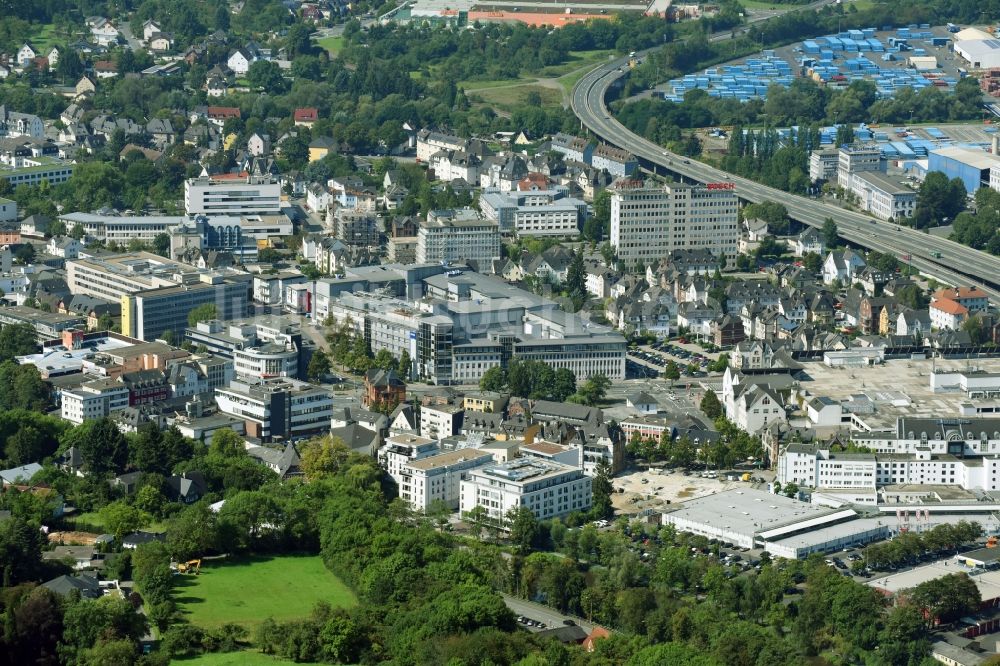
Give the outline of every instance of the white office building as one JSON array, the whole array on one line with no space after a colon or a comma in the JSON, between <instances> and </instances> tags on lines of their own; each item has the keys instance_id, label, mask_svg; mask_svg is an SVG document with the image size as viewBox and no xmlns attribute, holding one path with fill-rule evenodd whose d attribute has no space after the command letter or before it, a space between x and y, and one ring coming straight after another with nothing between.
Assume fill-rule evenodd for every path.
<instances>
[{"instance_id":1,"label":"white office building","mask_svg":"<svg viewBox=\"0 0 1000 666\"><path fill-rule=\"evenodd\" d=\"M245 424L247 435L265 442L277 440L296 440L329 433L333 413L333 399L328 391L308 383L286 378L277 378L257 381L234 380L228 387L216 389L215 400L222 413L242 419Z\"/></svg>"},{"instance_id":2,"label":"white office building","mask_svg":"<svg viewBox=\"0 0 1000 666\"><path fill-rule=\"evenodd\" d=\"M899 221L913 215L916 206L917 192L900 181L875 171L851 174L848 179L850 192L856 195L860 209L869 212L879 219Z\"/></svg>"},{"instance_id":3,"label":"white office building","mask_svg":"<svg viewBox=\"0 0 1000 666\"><path fill-rule=\"evenodd\" d=\"M586 512L592 505L592 480L578 467L537 459L520 458L505 463L474 469L467 473L467 478L461 481L460 510L464 515L479 505L484 508L490 520L503 524L507 511L522 506L531 509L537 519L544 520L563 516L575 511Z\"/></svg>"},{"instance_id":4,"label":"white office building","mask_svg":"<svg viewBox=\"0 0 1000 666\"><path fill-rule=\"evenodd\" d=\"M248 175L242 174L234 177L230 175L214 177L202 176L185 180L185 212L191 216L203 215L210 216L223 215L235 217L261 215L276 215L280 213L281 205L281 187L278 179L268 174L258 175Z\"/></svg>"},{"instance_id":5,"label":"white office building","mask_svg":"<svg viewBox=\"0 0 1000 666\"><path fill-rule=\"evenodd\" d=\"M645 185L642 181L630 180L617 182L612 188L611 209L611 243L625 267L633 267L640 263L651 266L668 257L673 250L709 249L715 255L724 254L731 257L737 255L739 238L738 201L731 182L697 186L671 183L663 186Z\"/></svg>"},{"instance_id":6,"label":"white office building","mask_svg":"<svg viewBox=\"0 0 1000 666\"><path fill-rule=\"evenodd\" d=\"M416 258L417 263L434 263L468 261L488 262L501 256L499 227L495 221L483 219L478 212L471 209L430 211L426 221L421 223L418 235Z\"/></svg>"},{"instance_id":7,"label":"white office building","mask_svg":"<svg viewBox=\"0 0 1000 666\"><path fill-rule=\"evenodd\" d=\"M497 222L501 233L514 233L518 235L539 236L573 236L579 233L581 225L586 218L587 205L584 201L566 196L566 188L545 190L537 189L526 191L501 192L495 188L489 188L480 195L480 210L487 219Z\"/></svg>"},{"instance_id":8,"label":"white office building","mask_svg":"<svg viewBox=\"0 0 1000 666\"><path fill-rule=\"evenodd\" d=\"M860 173L885 173L887 169L887 163L878 145L873 144L869 145L858 145L842 146L838 152L837 181L838 186L847 190L851 189L851 176Z\"/></svg>"}]
</instances>

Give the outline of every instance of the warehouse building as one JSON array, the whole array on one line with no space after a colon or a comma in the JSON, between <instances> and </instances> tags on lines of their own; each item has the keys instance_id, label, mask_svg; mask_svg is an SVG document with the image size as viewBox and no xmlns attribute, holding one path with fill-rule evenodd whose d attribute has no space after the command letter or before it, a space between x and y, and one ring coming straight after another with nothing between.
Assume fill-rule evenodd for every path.
<instances>
[{"instance_id":1,"label":"warehouse building","mask_svg":"<svg viewBox=\"0 0 1000 666\"><path fill-rule=\"evenodd\" d=\"M662 521L664 525L673 525L676 529L746 548L762 547L772 555L793 559L801 558L816 552L832 552L848 546L881 540L889 537L889 529L884 518L861 520L852 508L831 508L805 503L763 491L748 488L723 492L682 503L676 510L663 514Z\"/></svg>"},{"instance_id":2,"label":"warehouse building","mask_svg":"<svg viewBox=\"0 0 1000 666\"><path fill-rule=\"evenodd\" d=\"M989 185L991 168L1000 164L1000 157L991 154L979 149L952 146L937 149L929 152L928 161L928 172L937 171L944 173L949 179L957 177L961 179L965 185L967 193L974 194L980 187Z\"/></svg>"},{"instance_id":3,"label":"warehouse building","mask_svg":"<svg viewBox=\"0 0 1000 666\"><path fill-rule=\"evenodd\" d=\"M987 69L1000 67L1000 41L991 37L987 39L974 39L958 41L953 46L955 53L968 62L971 69Z\"/></svg>"}]
</instances>

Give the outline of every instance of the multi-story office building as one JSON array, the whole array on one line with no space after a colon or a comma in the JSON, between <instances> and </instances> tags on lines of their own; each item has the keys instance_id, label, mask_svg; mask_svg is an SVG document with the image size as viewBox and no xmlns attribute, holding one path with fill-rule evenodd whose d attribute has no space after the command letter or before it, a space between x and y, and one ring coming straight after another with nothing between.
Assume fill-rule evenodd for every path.
<instances>
[{"instance_id":1,"label":"multi-story office building","mask_svg":"<svg viewBox=\"0 0 1000 666\"><path fill-rule=\"evenodd\" d=\"M244 173L219 176L209 176L205 175L185 180L185 212L192 216L200 215L213 216L219 215L232 216L275 215L280 214L281 204L281 187L277 178L269 174L248 174Z\"/></svg>"},{"instance_id":2,"label":"multi-story office building","mask_svg":"<svg viewBox=\"0 0 1000 666\"><path fill-rule=\"evenodd\" d=\"M490 452L471 448L463 448L411 461L402 467L398 484L399 496L417 511L427 511L435 502L439 502L451 509L459 509L462 479L467 478L469 472L487 465L493 462L493 456Z\"/></svg>"},{"instance_id":3,"label":"multi-story office building","mask_svg":"<svg viewBox=\"0 0 1000 666\"><path fill-rule=\"evenodd\" d=\"M838 186L845 189L851 189L851 176L860 173L885 173L887 169L887 163L878 145L872 144L870 145L858 145L842 146L838 151L837 182Z\"/></svg>"},{"instance_id":4,"label":"multi-story office building","mask_svg":"<svg viewBox=\"0 0 1000 666\"><path fill-rule=\"evenodd\" d=\"M836 179L839 160L839 151L831 148L813 150L810 154L809 168L810 178L812 182L824 182Z\"/></svg>"},{"instance_id":5,"label":"multi-story office building","mask_svg":"<svg viewBox=\"0 0 1000 666\"><path fill-rule=\"evenodd\" d=\"M187 328L189 312L200 305L211 304L215 306L217 317L227 320L243 318L248 314L251 299L249 275L246 279L225 279L220 276L205 274L199 283L157 288L122 296L122 330L124 334L146 340L153 340L163 336L167 330L178 336Z\"/></svg>"},{"instance_id":6,"label":"multi-story office building","mask_svg":"<svg viewBox=\"0 0 1000 666\"><path fill-rule=\"evenodd\" d=\"M0 165L0 180L6 180L12 188L22 185L40 185L44 180L51 185L63 184L72 177L76 164L70 164L48 156L25 159L23 165L15 168Z\"/></svg>"},{"instance_id":7,"label":"multi-story office building","mask_svg":"<svg viewBox=\"0 0 1000 666\"><path fill-rule=\"evenodd\" d=\"M491 520L503 525L508 511L513 508L524 507L530 509L540 521L566 515L574 511L585 512L592 506L592 481L579 467L533 458L522 458L496 465L490 465L470 470L461 482L460 510L464 515L477 506L483 507Z\"/></svg>"},{"instance_id":8,"label":"multi-story office building","mask_svg":"<svg viewBox=\"0 0 1000 666\"><path fill-rule=\"evenodd\" d=\"M77 426L87 420L105 417L129 407L130 399L130 391L126 385L118 381L107 379L100 379L84 383L76 389L66 389L61 392L61 417Z\"/></svg>"},{"instance_id":9,"label":"multi-story office building","mask_svg":"<svg viewBox=\"0 0 1000 666\"><path fill-rule=\"evenodd\" d=\"M850 192L856 196L861 210L868 211L878 218L884 220L892 219L896 221L912 216L916 206L917 192L901 181L874 171L853 174L848 178Z\"/></svg>"},{"instance_id":10,"label":"multi-story office building","mask_svg":"<svg viewBox=\"0 0 1000 666\"><path fill-rule=\"evenodd\" d=\"M478 212L471 209L430 211L426 221L421 223L418 235L416 258L418 263L434 263L468 261L488 262L500 257L500 231L496 222L482 219Z\"/></svg>"},{"instance_id":11,"label":"multi-story office building","mask_svg":"<svg viewBox=\"0 0 1000 666\"><path fill-rule=\"evenodd\" d=\"M221 412L240 418L245 422L247 435L265 442L277 440L296 440L329 433L333 411L332 397L327 390L304 382L286 378L276 378L256 381L235 380L227 387L216 389L215 400Z\"/></svg>"},{"instance_id":12,"label":"multi-story office building","mask_svg":"<svg viewBox=\"0 0 1000 666\"><path fill-rule=\"evenodd\" d=\"M673 183L661 186L647 185L638 180L620 181L612 188L611 209L611 242L625 267L633 267L641 263L650 266L669 256L673 250L709 249L715 255L724 254L731 257L737 255L739 238L738 201L732 183L714 183L703 186L686 185Z\"/></svg>"},{"instance_id":13,"label":"multi-story office building","mask_svg":"<svg viewBox=\"0 0 1000 666\"><path fill-rule=\"evenodd\" d=\"M332 215L336 238L348 245L359 246L377 246L380 241L380 232L378 220L374 214L364 211L340 208Z\"/></svg>"},{"instance_id":14,"label":"multi-story office building","mask_svg":"<svg viewBox=\"0 0 1000 666\"><path fill-rule=\"evenodd\" d=\"M69 231L79 224L88 236L98 241L126 245L133 239L151 242L158 234L167 233L169 228L182 223L184 219L182 216L128 216L108 215L78 212L72 212L58 216Z\"/></svg>"},{"instance_id":15,"label":"multi-story office building","mask_svg":"<svg viewBox=\"0 0 1000 666\"><path fill-rule=\"evenodd\" d=\"M75 315L46 312L25 306L0 307L0 324L4 325L19 324L28 324L34 328L39 342L62 337L62 332L71 329L77 329L86 330L86 317Z\"/></svg>"},{"instance_id":16,"label":"multi-story office building","mask_svg":"<svg viewBox=\"0 0 1000 666\"><path fill-rule=\"evenodd\" d=\"M483 192L480 197L480 210L487 219L497 222L501 233L514 233L518 235L539 236L572 236L578 234L587 214L587 205L584 201L566 196L567 191L565 187L557 189L502 192L493 187Z\"/></svg>"},{"instance_id":17,"label":"multi-story office building","mask_svg":"<svg viewBox=\"0 0 1000 666\"><path fill-rule=\"evenodd\" d=\"M66 262L66 282L72 294L92 296L118 303L123 296L136 292L181 284L193 284L198 282L200 273L198 269L190 265L170 260L148 252L132 252L95 258L80 258Z\"/></svg>"},{"instance_id":18,"label":"multi-story office building","mask_svg":"<svg viewBox=\"0 0 1000 666\"><path fill-rule=\"evenodd\" d=\"M298 377L300 353L302 345L301 332L297 321L277 316L265 316L250 320L227 323L217 320L204 321L185 329L185 338L193 345L205 347L207 351L226 359L232 359L236 376L244 378Z\"/></svg>"}]
</instances>

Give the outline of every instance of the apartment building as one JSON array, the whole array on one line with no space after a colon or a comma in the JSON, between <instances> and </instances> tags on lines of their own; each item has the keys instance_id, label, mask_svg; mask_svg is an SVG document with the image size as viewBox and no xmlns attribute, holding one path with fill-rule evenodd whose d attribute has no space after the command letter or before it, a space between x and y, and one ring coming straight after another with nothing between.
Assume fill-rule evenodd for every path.
<instances>
[{"instance_id":1,"label":"apartment building","mask_svg":"<svg viewBox=\"0 0 1000 666\"><path fill-rule=\"evenodd\" d=\"M601 143L594 148L591 158L590 165L597 169L605 170L615 178L623 178L632 176L638 172L639 166L637 158L626 150L607 144Z\"/></svg>"},{"instance_id":2,"label":"apartment building","mask_svg":"<svg viewBox=\"0 0 1000 666\"><path fill-rule=\"evenodd\" d=\"M499 227L495 221L483 219L478 212L468 208L459 210L439 210L430 212L426 221L422 222L418 231L416 257L417 263L434 263L468 261L488 262L501 256Z\"/></svg>"},{"instance_id":3,"label":"apartment building","mask_svg":"<svg viewBox=\"0 0 1000 666\"><path fill-rule=\"evenodd\" d=\"M566 188L522 191L503 192L491 187L480 195L480 210L487 219L497 222L500 232L531 236L574 236L578 234L587 214L587 204L583 200L568 197Z\"/></svg>"},{"instance_id":4,"label":"apartment building","mask_svg":"<svg viewBox=\"0 0 1000 666\"><path fill-rule=\"evenodd\" d=\"M242 173L217 176L202 176L185 180L185 213L190 216L201 215L211 216L220 215L232 216L275 215L280 214L281 204L281 187L277 178L269 174L252 174Z\"/></svg>"},{"instance_id":5,"label":"apartment building","mask_svg":"<svg viewBox=\"0 0 1000 666\"><path fill-rule=\"evenodd\" d=\"M414 461L440 454L440 447L438 442L430 438L409 434L397 434L388 437L383 445L378 449L377 458L380 466L396 481L397 485L401 485L401 473L404 467Z\"/></svg>"},{"instance_id":6,"label":"apartment building","mask_svg":"<svg viewBox=\"0 0 1000 666\"><path fill-rule=\"evenodd\" d=\"M465 479L460 481L460 510L464 515L476 507L483 507L489 519L503 525L508 510L521 507L529 508L540 521L566 515L575 511L586 512L592 505L592 481L579 467L538 459L519 458L502 464L490 465L468 471Z\"/></svg>"},{"instance_id":7,"label":"apartment building","mask_svg":"<svg viewBox=\"0 0 1000 666\"><path fill-rule=\"evenodd\" d=\"M130 390L124 383L109 379L100 379L88 382L74 389L64 389L61 393L61 417L75 425L79 425L87 420L105 417L129 407L130 399Z\"/></svg>"},{"instance_id":8,"label":"apartment building","mask_svg":"<svg viewBox=\"0 0 1000 666\"><path fill-rule=\"evenodd\" d=\"M245 423L247 436L266 442L281 440L296 440L329 433L333 413L333 400L328 391L314 385L288 378L274 378L253 381L235 380L227 387L215 389L215 400L221 412L242 419Z\"/></svg>"},{"instance_id":9,"label":"apartment building","mask_svg":"<svg viewBox=\"0 0 1000 666\"><path fill-rule=\"evenodd\" d=\"M420 433L422 437L435 440L439 440L460 433L464 414L464 410L461 405L449 404L431 404L420 406Z\"/></svg>"},{"instance_id":10,"label":"apartment building","mask_svg":"<svg viewBox=\"0 0 1000 666\"><path fill-rule=\"evenodd\" d=\"M413 510L425 512L436 503L440 503L453 510L459 508L461 493L461 483L472 471L493 463L493 456L490 452L471 448L464 448L410 461L401 467L398 485L400 498L407 502Z\"/></svg>"},{"instance_id":11,"label":"apartment building","mask_svg":"<svg viewBox=\"0 0 1000 666\"><path fill-rule=\"evenodd\" d=\"M646 184L639 180L623 180L616 183L611 190L611 243L615 248L621 263L630 268L640 264L653 265L668 257L673 250L709 249L715 255L724 254L731 257L737 255L739 238L738 201L732 183L714 183L703 186L672 183L660 186Z\"/></svg>"}]
</instances>

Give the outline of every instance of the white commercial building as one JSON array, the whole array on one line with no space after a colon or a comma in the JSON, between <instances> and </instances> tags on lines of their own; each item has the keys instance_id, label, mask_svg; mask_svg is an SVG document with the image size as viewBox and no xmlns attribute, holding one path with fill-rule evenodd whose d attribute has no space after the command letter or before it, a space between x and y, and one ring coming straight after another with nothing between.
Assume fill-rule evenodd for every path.
<instances>
[{"instance_id":1,"label":"white commercial building","mask_svg":"<svg viewBox=\"0 0 1000 666\"><path fill-rule=\"evenodd\" d=\"M123 383L113 380L101 379L86 383L75 389L66 389L61 392L61 417L77 426L87 420L105 417L129 407L129 390Z\"/></svg>"},{"instance_id":2,"label":"white commercial building","mask_svg":"<svg viewBox=\"0 0 1000 666\"><path fill-rule=\"evenodd\" d=\"M503 192L491 187L480 195L480 210L487 219L497 222L501 233L514 233L518 235L539 236L573 236L579 233L581 225L586 218L587 203L579 199L567 197L565 188L561 189Z\"/></svg>"},{"instance_id":3,"label":"white commercial building","mask_svg":"<svg viewBox=\"0 0 1000 666\"><path fill-rule=\"evenodd\" d=\"M968 62L971 69L990 69L1000 67L1000 41L992 38L988 39L970 39L954 42L953 47L956 54Z\"/></svg>"},{"instance_id":4,"label":"white commercial building","mask_svg":"<svg viewBox=\"0 0 1000 666\"><path fill-rule=\"evenodd\" d=\"M400 498L407 502L415 511L427 511L435 502L439 502L451 509L457 509L460 503L461 489L461 481L466 478L471 470L480 468L493 462L493 453L472 448L463 448L411 461L402 467L398 484Z\"/></svg>"},{"instance_id":5,"label":"white commercial building","mask_svg":"<svg viewBox=\"0 0 1000 666\"><path fill-rule=\"evenodd\" d=\"M434 263L466 261L488 262L501 256L499 227L495 221L485 220L473 209L431 211L426 221L421 223L418 233L416 256L417 263Z\"/></svg>"},{"instance_id":6,"label":"white commercial building","mask_svg":"<svg viewBox=\"0 0 1000 666\"><path fill-rule=\"evenodd\" d=\"M857 197L860 209L872 213L875 217L884 220L892 219L896 221L912 216L916 206L917 196L916 191L897 180L878 172L863 172L849 175L849 190Z\"/></svg>"},{"instance_id":7,"label":"white commercial building","mask_svg":"<svg viewBox=\"0 0 1000 666\"><path fill-rule=\"evenodd\" d=\"M842 146L838 152L837 181L838 186L845 189L851 189L851 176L860 173L885 173L887 169L887 163L878 145L858 145Z\"/></svg>"},{"instance_id":8,"label":"white commercial building","mask_svg":"<svg viewBox=\"0 0 1000 666\"><path fill-rule=\"evenodd\" d=\"M724 254L733 258L738 252L739 228L737 199L732 183L715 183L704 186L685 185L673 183L661 186L646 186L640 181L620 181L612 188L611 209L611 243L615 248L621 262L628 268L641 263L649 267L668 257L673 250L708 249L715 255Z\"/></svg>"},{"instance_id":9,"label":"white commercial building","mask_svg":"<svg viewBox=\"0 0 1000 666\"><path fill-rule=\"evenodd\" d=\"M132 216L102 215L79 212L61 214L59 218L65 225L67 230L71 230L79 223L88 237L98 241L126 245L133 239L150 242L159 234L166 233L169 227L181 224L185 219L181 216Z\"/></svg>"},{"instance_id":10,"label":"white commercial building","mask_svg":"<svg viewBox=\"0 0 1000 666\"><path fill-rule=\"evenodd\" d=\"M235 379L228 387L216 389L215 400L221 412L244 420L247 435L264 441L285 440L295 440L329 433L333 411L333 398L327 390L304 382L286 378L277 378L252 382Z\"/></svg>"},{"instance_id":11,"label":"white commercial building","mask_svg":"<svg viewBox=\"0 0 1000 666\"><path fill-rule=\"evenodd\" d=\"M185 212L190 216L204 215L208 216L221 215L232 216L277 215L281 208L281 187L278 179L268 174L261 175L240 175L236 177L215 177L203 176L185 180Z\"/></svg>"},{"instance_id":12,"label":"white commercial building","mask_svg":"<svg viewBox=\"0 0 1000 666\"><path fill-rule=\"evenodd\" d=\"M538 520L546 520L566 515L572 512L586 512L592 505L592 478L585 476L581 468L549 461L520 458L501 464L474 469L467 473L467 478L461 481L460 511L465 514L478 506L483 507L490 520L502 524L509 510L520 507L529 508Z\"/></svg>"}]
</instances>

